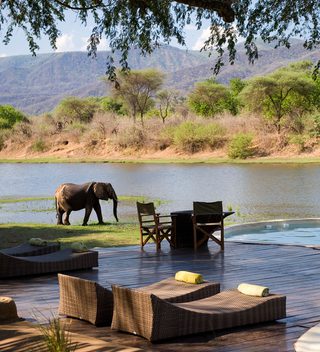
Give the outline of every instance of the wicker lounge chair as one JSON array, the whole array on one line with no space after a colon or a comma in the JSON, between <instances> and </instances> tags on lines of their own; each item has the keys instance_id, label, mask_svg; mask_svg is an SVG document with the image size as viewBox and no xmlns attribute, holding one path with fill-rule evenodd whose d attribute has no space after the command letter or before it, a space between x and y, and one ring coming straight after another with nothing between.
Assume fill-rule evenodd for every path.
<instances>
[{"instance_id":1,"label":"wicker lounge chair","mask_svg":"<svg viewBox=\"0 0 320 352\"><path fill-rule=\"evenodd\" d=\"M60 293L59 310L60 314L85 320L95 325L111 325L113 309L113 297L112 292L93 281L62 274L58 274L59 286ZM137 289L138 291L157 294L158 297L170 302L184 302L198 299L210 296L220 292L220 287L219 283L211 282L206 282L197 285L193 284L188 284L176 281L173 277L158 282L154 284Z\"/></svg>"},{"instance_id":2,"label":"wicker lounge chair","mask_svg":"<svg viewBox=\"0 0 320 352\"><path fill-rule=\"evenodd\" d=\"M73 253L71 249L66 249L48 254L38 256L16 257L7 255L3 253L0 253L0 278L4 278L20 276L41 274L82 269L87 269L98 266L98 252L94 251L91 251L79 253Z\"/></svg>"},{"instance_id":3,"label":"wicker lounge chair","mask_svg":"<svg viewBox=\"0 0 320 352\"><path fill-rule=\"evenodd\" d=\"M47 242L49 243L45 246L37 246L26 243L13 247L0 250L0 253L13 256L35 256L40 255L47 254L60 250L60 243L58 242Z\"/></svg>"},{"instance_id":4,"label":"wicker lounge chair","mask_svg":"<svg viewBox=\"0 0 320 352\"><path fill-rule=\"evenodd\" d=\"M59 314L81 319L89 322L95 325L111 325L113 307L113 298L112 291L99 285L97 282L80 278L62 274L58 274L59 288L60 297L59 302Z\"/></svg>"},{"instance_id":5,"label":"wicker lounge chair","mask_svg":"<svg viewBox=\"0 0 320 352\"><path fill-rule=\"evenodd\" d=\"M270 295L266 297L256 297L244 295L236 290L225 291L210 297L194 301L182 303L169 303L152 294L131 289L119 287L114 285L112 287L114 299L114 308L112 324L111 328L139 335L144 337L152 342L164 339L198 333L276 320L286 317L286 297L279 295Z\"/></svg>"}]
</instances>

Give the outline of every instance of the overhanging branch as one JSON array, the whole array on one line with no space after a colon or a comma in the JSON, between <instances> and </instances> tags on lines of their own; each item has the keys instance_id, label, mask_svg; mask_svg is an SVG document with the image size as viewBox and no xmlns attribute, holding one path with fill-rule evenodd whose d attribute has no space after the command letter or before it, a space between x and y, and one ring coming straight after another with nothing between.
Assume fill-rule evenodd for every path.
<instances>
[{"instance_id":1,"label":"overhanging branch","mask_svg":"<svg viewBox=\"0 0 320 352\"><path fill-rule=\"evenodd\" d=\"M102 1L92 1L95 3L90 6L78 7L72 6L65 2L57 0L54 0L55 2L64 7L69 9L79 11L83 11L92 10L97 8L101 6L102 5ZM0 0L0 4L1 4L1 0Z\"/></svg>"},{"instance_id":2,"label":"overhanging branch","mask_svg":"<svg viewBox=\"0 0 320 352\"><path fill-rule=\"evenodd\" d=\"M234 21L235 14L232 8L231 9L232 4L236 1L232 0L223 0L219 1L213 0L176 0L177 3L180 3L185 4L189 6L196 7L208 10L215 11L219 14L218 15L222 17L224 21L229 23Z\"/></svg>"}]
</instances>

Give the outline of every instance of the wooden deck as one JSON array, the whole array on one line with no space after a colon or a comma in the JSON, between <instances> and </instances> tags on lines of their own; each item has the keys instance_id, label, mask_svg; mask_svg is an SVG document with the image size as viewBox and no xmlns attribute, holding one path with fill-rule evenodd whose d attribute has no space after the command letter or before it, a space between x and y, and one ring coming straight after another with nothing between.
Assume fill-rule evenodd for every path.
<instances>
[{"instance_id":1,"label":"wooden deck","mask_svg":"<svg viewBox=\"0 0 320 352\"><path fill-rule=\"evenodd\" d=\"M118 344L140 348L145 351L173 351L258 352L270 352L293 351L293 344L307 329L320 322L320 251L316 249L293 246L244 244L227 242L224 254L212 241L207 250L201 250L196 253L188 249L170 250L166 245L160 253L156 253L155 246L148 244L142 252L139 247L124 247L99 250L99 269L73 272L73 275L98 281L102 285L109 286L112 282L133 287L146 285L173 275L177 270L187 270L202 273L205 279L221 282L221 290L234 287L243 281L268 286L272 292L287 295L287 318L276 323L263 324L212 333L208 333L174 339L153 345L142 338L124 333L112 331L109 327L96 328L88 323L72 319L71 328L73 332L94 337L108 341L114 345ZM39 312L49 317L57 312L58 302L58 287L56 275L45 275L45 276L4 280L0 280L0 295L13 296L17 305L19 315L29 320L33 320L33 313L39 316Z\"/></svg>"}]
</instances>

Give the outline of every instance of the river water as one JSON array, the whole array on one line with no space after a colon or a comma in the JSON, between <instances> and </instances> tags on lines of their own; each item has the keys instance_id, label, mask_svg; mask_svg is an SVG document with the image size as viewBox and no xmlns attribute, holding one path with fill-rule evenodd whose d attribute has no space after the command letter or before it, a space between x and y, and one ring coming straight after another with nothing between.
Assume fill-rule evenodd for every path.
<instances>
[{"instance_id":1,"label":"river water","mask_svg":"<svg viewBox=\"0 0 320 352\"><path fill-rule=\"evenodd\" d=\"M226 210L231 207L236 213L230 220L237 222L245 222L266 219L320 217L320 166L311 164L307 165L299 164L295 165L269 164L258 165L204 164L122 164L94 163L72 164L0 164L1 181L0 186L0 199L35 197L53 197L55 190L63 182L83 183L93 181L111 182L118 196L143 196L149 199L162 201L157 210L163 212L191 209L193 201L209 201L222 200ZM0 223L17 222L48 223L53 224L56 220L53 200L15 203L0 203ZM134 202L130 205L120 202L118 213L121 222L128 217L136 215ZM113 221L112 214L112 202L101 201L104 217L108 221ZM80 211L72 213L70 218L72 223L80 223L84 212ZM91 221L96 221L95 214L91 214Z\"/></svg>"}]
</instances>

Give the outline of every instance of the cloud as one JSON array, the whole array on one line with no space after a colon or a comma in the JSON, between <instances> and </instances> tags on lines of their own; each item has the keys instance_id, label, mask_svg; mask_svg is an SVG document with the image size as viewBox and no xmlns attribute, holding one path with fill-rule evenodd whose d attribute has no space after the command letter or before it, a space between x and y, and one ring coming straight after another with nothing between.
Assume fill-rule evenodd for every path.
<instances>
[{"instance_id":1,"label":"cloud","mask_svg":"<svg viewBox=\"0 0 320 352\"><path fill-rule=\"evenodd\" d=\"M56 52L74 51L77 50L75 40L75 38L73 34L63 34L63 35L57 38L56 45L57 47Z\"/></svg>"},{"instance_id":2,"label":"cloud","mask_svg":"<svg viewBox=\"0 0 320 352\"><path fill-rule=\"evenodd\" d=\"M110 47L106 39L104 38L103 37L100 41L100 44L98 46L98 50L105 51L111 50L110 49ZM82 45L80 49L81 51L85 51L87 50L88 42L88 37L81 37Z\"/></svg>"},{"instance_id":3,"label":"cloud","mask_svg":"<svg viewBox=\"0 0 320 352\"><path fill-rule=\"evenodd\" d=\"M203 30L202 31L195 44L193 45L192 49L195 50L200 50L203 46L205 41L209 38L210 34L210 27L207 28Z\"/></svg>"}]
</instances>

